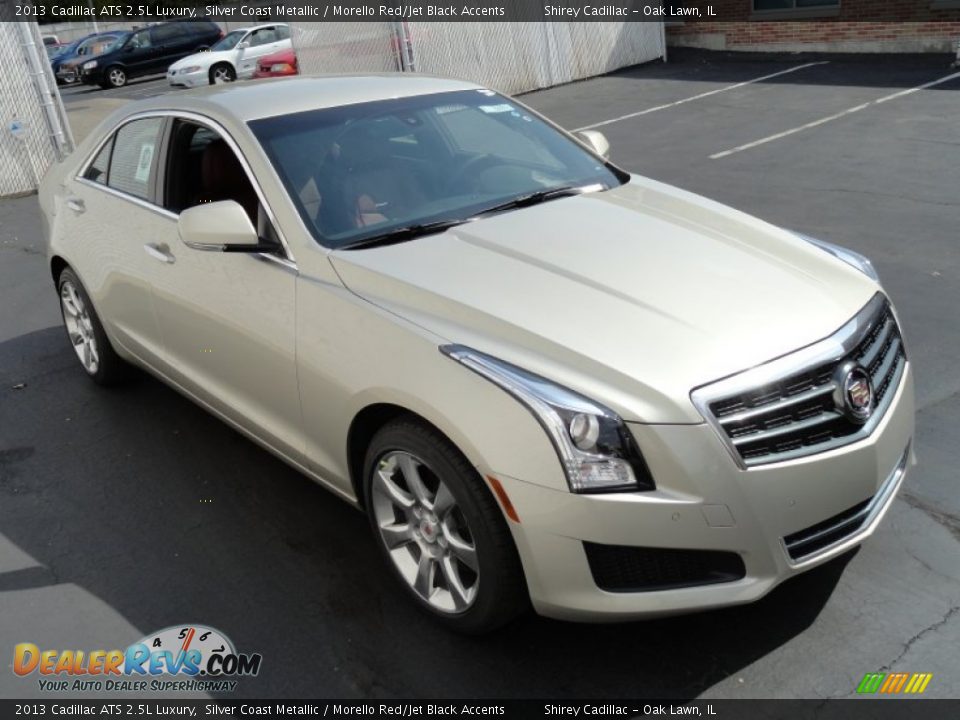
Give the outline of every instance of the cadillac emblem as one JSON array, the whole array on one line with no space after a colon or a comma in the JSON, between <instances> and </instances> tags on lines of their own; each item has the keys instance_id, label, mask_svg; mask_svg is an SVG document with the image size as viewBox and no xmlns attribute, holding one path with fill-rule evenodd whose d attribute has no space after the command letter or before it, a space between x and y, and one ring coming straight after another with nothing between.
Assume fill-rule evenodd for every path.
<instances>
[{"instance_id":1,"label":"cadillac emblem","mask_svg":"<svg viewBox=\"0 0 960 720\"><path fill-rule=\"evenodd\" d=\"M837 386L834 398L838 409L852 421L861 424L866 422L874 411L874 393L870 375L863 367L853 362L849 362L844 364L839 368L835 378Z\"/></svg>"}]
</instances>

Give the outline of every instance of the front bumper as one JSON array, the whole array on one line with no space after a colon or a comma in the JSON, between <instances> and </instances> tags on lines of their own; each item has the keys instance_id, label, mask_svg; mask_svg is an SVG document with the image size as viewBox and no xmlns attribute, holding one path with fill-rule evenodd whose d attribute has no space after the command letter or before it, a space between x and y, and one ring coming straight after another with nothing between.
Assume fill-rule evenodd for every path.
<instances>
[{"instance_id":1,"label":"front bumper","mask_svg":"<svg viewBox=\"0 0 960 720\"><path fill-rule=\"evenodd\" d=\"M210 84L208 70L206 69L201 69L190 73L173 73L168 71L167 76L167 80L170 86L192 88L206 86Z\"/></svg>"},{"instance_id":2,"label":"front bumper","mask_svg":"<svg viewBox=\"0 0 960 720\"><path fill-rule=\"evenodd\" d=\"M540 614L563 619L614 620L674 614L751 602L759 599L782 581L840 555L872 535L889 508L913 459L914 406L912 368L909 362L887 412L870 435L855 443L812 456L741 470L710 425L630 425L659 487L655 492L577 495L498 475L521 521L511 526L524 567L533 604ZM722 551L735 553L743 560L744 577L733 581L658 590L615 592L600 589L588 561L584 542L607 546ZM794 546L792 558L786 544ZM796 549L798 540L808 544Z\"/></svg>"}]
</instances>

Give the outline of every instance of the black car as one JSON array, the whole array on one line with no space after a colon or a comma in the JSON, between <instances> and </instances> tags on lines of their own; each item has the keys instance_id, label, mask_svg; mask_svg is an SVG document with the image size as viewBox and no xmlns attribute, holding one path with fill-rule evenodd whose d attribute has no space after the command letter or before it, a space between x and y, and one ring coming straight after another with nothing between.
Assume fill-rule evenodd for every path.
<instances>
[{"instance_id":1,"label":"black car","mask_svg":"<svg viewBox=\"0 0 960 720\"><path fill-rule=\"evenodd\" d=\"M206 49L224 35L221 29L211 20L190 21L162 23L138 30L103 53L81 65L81 79L86 84L97 84L104 88L123 87L130 78L165 72L168 66L187 55Z\"/></svg>"}]
</instances>

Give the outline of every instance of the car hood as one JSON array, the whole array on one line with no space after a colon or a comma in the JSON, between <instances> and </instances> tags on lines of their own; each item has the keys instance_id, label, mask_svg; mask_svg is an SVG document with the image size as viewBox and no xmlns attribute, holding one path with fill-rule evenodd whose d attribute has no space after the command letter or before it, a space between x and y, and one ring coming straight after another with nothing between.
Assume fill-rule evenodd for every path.
<instances>
[{"instance_id":1,"label":"car hood","mask_svg":"<svg viewBox=\"0 0 960 720\"><path fill-rule=\"evenodd\" d=\"M789 353L835 332L871 299L879 286L861 273L786 231L712 201L650 180L634 178L630 183L608 191L557 200L479 220L440 234L380 248L334 251L329 257L346 287L367 300L417 324L449 342L467 345L560 383L610 406L626 419L641 422L694 423L703 421L689 398L691 389Z\"/></svg>"},{"instance_id":2,"label":"car hood","mask_svg":"<svg viewBox=\"0 0 960 720\"><path fill-rule=\"evenodd\" d=\"M223 60L229 61L233 61L233 51L225 50L227 51L208 51L198 52L181 59L172 64L168 68L168 72L191 66L210 67L216 62Z\"/></svg>"}]
</instances>

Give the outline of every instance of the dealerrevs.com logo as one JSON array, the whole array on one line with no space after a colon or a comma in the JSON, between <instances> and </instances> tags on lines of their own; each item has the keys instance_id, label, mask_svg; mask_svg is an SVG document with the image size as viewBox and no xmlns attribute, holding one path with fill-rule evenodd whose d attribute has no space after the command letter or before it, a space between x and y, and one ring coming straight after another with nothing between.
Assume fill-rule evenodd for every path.
<instances>
[{"instance_id":1,"label":"dealerrevs.com logo","mask_svg":"<svg viewBox=\"0 0 960 720\"><path fill-rule=\"evenodd\" d=\"M257 653L238 653L233 644L223 633L204 625L183 625L169 627L146 636L124 649L105 650L43 649L30 642L18 643L14 649L13 670L16 675L24 677L38 675L39 690L48 692L75 691L141 692L145 691L222 692L234 691L239 681L233 678L257 676L263 657Z\"/></svg>"}]
</instances>

